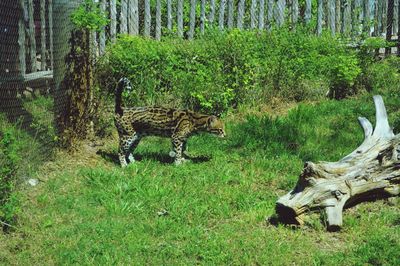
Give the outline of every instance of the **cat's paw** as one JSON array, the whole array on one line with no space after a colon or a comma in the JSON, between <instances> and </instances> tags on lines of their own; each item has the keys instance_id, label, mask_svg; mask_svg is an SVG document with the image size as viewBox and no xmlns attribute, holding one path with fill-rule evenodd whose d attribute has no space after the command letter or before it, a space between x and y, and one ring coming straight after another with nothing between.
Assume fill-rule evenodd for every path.
<instances>
[{"instance_id":1,"label":"cat's paw","mask_svg":"<svg viewBox=\"0 0 400 266\"><path fill-rule=\"evenodd\" d=\"M181 159L176 159L175 161L175 165L177 165L177 166L189 161L190 160L188 160L184 158L179 158Z\"/></svg>"},{"instance_id":2,"label":"cat's paw","mask_svg":"<svg viewBox=\"0 0 400 266\"><path fill-rule=\"evenodd\" d=\"M171 158L175 158L176 156L176 152L175 151L171 151L170 150L169 155Z\"/></svg>"},{"instance_id":3,"label":"cat's paw","mask_svg":"<svg viewBox=\"0 0 400 266\"><path fill-rule=\"evenodd\" d=\"M130 163L136 162L135 161L135 160L132 154L129 154L128 158L129 162Z\"/></svg>"}]
</instances>

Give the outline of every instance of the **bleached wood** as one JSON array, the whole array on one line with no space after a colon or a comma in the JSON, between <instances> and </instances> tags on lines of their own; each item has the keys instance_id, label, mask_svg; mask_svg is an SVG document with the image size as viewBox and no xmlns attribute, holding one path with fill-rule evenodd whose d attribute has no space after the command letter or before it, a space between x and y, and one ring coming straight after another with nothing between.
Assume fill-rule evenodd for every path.
<instances>
[{"instance_id":1,"label":"bleached wood","mask_svg":"<svg viewBox=\"0 0 400 266\"><path fill-rule=\"evenodd\" d=\"M229 29L233 28L234 11L234 4L233 0L227 0L228 2L228 15L227 28Z\"/></svg>"},{"instance_id":2,"label":"bleached wood","mask_svg":"<svg viewBox=\"0 0 400 266\"><path fill-rule=\"evenodd\" d=\"M189 28L188 37L189 39L193 39L194 35L195 28L196 14L196 0L190 0L190 17Z\"/></svg>"},{"instance_id":3,"label":"bleached wood","mask_svg":"<svg viewBox=\"0 0 400 266\"><path fill-rule=\"evenodd\" d=\"M167 28L168 30L172 30L172 5L171 0L167 0Z\"/></svg>"},{"instance_id":4,"label":"bleached wood","mask_svg":"<svg viewBox=\"0 0 400 266\"><path fill-rule=\"evenodd\" d=\"M116 0L110 0L110 34L112 42L113 42L116 40L117 26L117 13L116 4Z\"/></svg>"},{"instance_id":5,"label":"bleached wood","mask_svg":"<svg viewBox=\"0 0 400 266\"><path fill-rule=\"evenodd\" d=\"M322 29L323 15L323 0L318 0L317 5L317 27L316 32L319 37L322 33Z\"/></svg>"},{"instance_id":6,"label":"bleached wood","mask_svg":"<svg viewBox=\"0 0 400 266\"><path fill-rule=\"evenodd\" d=\"M204 34L206 18L205 15L205 7L206 3L204 2L207 0L201 0L200 17L200 30L202 34Z\"/></svg>"},{"instance_id":7,"label":"bleached wood","mask_svg":"<svg viewBox=\"0 0 400 266\"><path fill-rule=\"evenodd\" d=\"M27 10L29 22L28 32L28 36L30 45L29 53L30 51L30 60L29 71L32 72L37 72L36 47L35 30L34 17L33 0L28 0Z\"/></svg>"},{"instance_id":8,"label":"bleached wood","mask_svg":"<svg viewBox=\"0 0 400 266\"><path fill-rule=\"evenodd\" d=\"M144 3L144 36L149 37L150 37L151 25L151 23L150 0L145 0Z\"/></svg>"},{"instance_id":9,"label":"bleached wood","mask_svg":"<svg viewBox=\"0 0 400 266\"><path fill-rule=\"evenodd\" d=\"M41 38L41 63L40 70L45 72L46 68L46 23L46 15L45 17L46 11L46 1L44 0L40 0L40 18Z\"/></svg>"},{"instance_id":10,"label":"bleached wood","mask_svg":"<svg viewBox=\"0 0 400 266\"><path fill-rule=\"evenodd\" d=\"M210 10L209 17L208 19L210 24L212 25L214 23L215 15L215 0L210 0Z\"/></svg>"},{"instance_id":11,"label":"bleached wood","mask_svg":"<svg viewBox=\"0 0 400 266\"><path fill-rule=\"evenodd\" d=\"M312 4L311 0L306 0L305 3L305 11L304 15L305 23L308 24L310 23L311 19L311 12Z\"/></svg>"},{"instance_id":12,"label":"bleached wood","mask_svg":"<svg viewBox=\"0 0 400 266\"><path fill-rule=\"evenodd\" d=\"M263 30L265 25L264 19L265 13L265 0L260 0L259 15L258 24L258 28L259 30Z\"/></svg>"},{"instance_id":13,"label":"bleached wood","mask_svg":"<svg viewBox=\"0 0 400 266\"><path fill-rule=\"evenodd\" d=\"M220 0L219 13L219 28L221 31L224 27L224 22L225 8L226 0Z\"/></svg>"},{"instance_id":14,"label":"bleached wood","mask_svg":"<svg viewBox=\"0 0 400 266\"><path fill-rule=\"evenodd\" d=\"M267 0L267 26L266 26L269 31L272 29L273 20L274 8L274 0Z\"/></svg>"},{"instance_id":15,"label":"bleached wood","mask_svg":"<svg viewBox=\"0 0 400 266\"><path fill-rule=\"evenodd\" d=\"M256 27L256 14L257 0L253 0L251 1L250 14L250 28L253 29Z\"/></svg>"},{"instance_id":16,"label":"bleached wood","mask_svg":"<svg viewBox=\"0 0 400 266\"><path fill-rule=\"evenodd\" d=\"M156 23L155 34L155 38L156 40L160 40L161 38L161 27L162 29L161 22L161 0L157 0L156 3Z\"/></svg>"},{"instance_id":17,"label":"bleached wood","mask_svg":"<svg viewBox=\"0 0 400 266\"><path fill-rule=\"evenodd\" d=\"M244 14L245 10L245 0L239 0L238 7L237 24L237 28L239 29L243 29Z\"/></svg>"},{"instance_id":18,"label":"bleached wood","mask_svg":"<svg viewBox=\"0 0 400 266\"><path fill-rule=\"evenodd\" d=\"M178 0L177 7L177 33L179 37L183 37L183 0Z\"/></svg>"},{"instance_id":19,"label":"bleached wood","mask_svg":"<svg viewBox=\"0 0 400 266\"><path fill-rule=\"evenodd\" d=\"M138 0L129 0L128 5L129 5L128 8L129 11L128 16L128 26L129 34L134 35L138 35L139 33L139 19L138 4Z\"/></svg>"},{"instance_id":20,"label":"bleached wood","mask_svg":"<svg viewBox=\"0 0 400 266\"><path fill-rule=\"evenodd\" d=\"M127 0L121 0L120 18L120 33L126 34L127 33L128 33L127 17L128 11L128 4Z\"/></svg>"},{"instance_id":21,"label":"bleached wood","mask_svg":"<svg viewBox=\"0 0 400 266\"><path fill-rule=\"evenodd\" d=\"M377 198L384 196L398 196L400 192L400 134L394 135L388 123L386 110L381 96L373 96L376 110L376 123L374 131L372 125L366 118L360 116L359 121L364 131L364 140L361 145L348 155L336 162L306 163L295 188L277 201L276 209L281 221L302 224L307 211L313 211L324 210L328 227L328 230L336 231L342 227L342 215L343 209L366 199Z\"/></svg>"}]
</instances>

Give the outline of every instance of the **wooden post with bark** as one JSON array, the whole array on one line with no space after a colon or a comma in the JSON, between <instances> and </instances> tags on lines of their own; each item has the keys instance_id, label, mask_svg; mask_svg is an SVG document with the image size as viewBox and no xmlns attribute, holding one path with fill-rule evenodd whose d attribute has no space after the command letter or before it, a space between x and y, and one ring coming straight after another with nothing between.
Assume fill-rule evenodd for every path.
<instances>
[{"instance_id":1,"label":"wooden post with bark","mask_svg":"<svg viewBox=\"0 0 400 266\"><path fill-rule=\"evenodd\" d=\"M224 20L225 8L226 0L222 0L220 1L219 12L219 29L222 30L224 29Z\"/></svg>"},{"instance_id":2,"label":"wooden post with bark","mask_svg":"<svg viewBox=\"0 0 400 266\"><path fill-rule=\"evenodd\" d=\"M239 29L243 29L244 14L245 10L245 0L239 0L238 6L237 21L237 28Z\"/></svg>"},{"instance_id":3,"label":"wooden post with bark","mask_svg":"<svg viewBox=\"0 0 400 266\"><path fill-rule=\"evenodd\" d=\"M155 36L156 40L160 40L161 38L161 26L162 28L161 21L161 0L157 0L156 3L156 21Z\"/></svg>"},{"instance_id":4,"label":"wooden post with bark","mask_svg":"<svg viewBox=\"0 0 400 266\"><path fill-rule=\"evenodd\" d=\"M112 42L113 42L116 40L117 18L116 19L117 13L116 4L116 0L111 0L110 3L110 34Z\"/></svg>"},{"instance_id":5,"label":"wooden post with bark","mask_svg":"<svg viewBox=\"0 0 400 266\"><path fill-rule=\"evenodd\" d=\"M177 33L179 37L183 37L183 0L178 0L177 7Z\"/></svg>"},{"instance_id":6,"label":"wooden post with bark","mask_svg":"<svg viewBox=\"0 0 400 266\"><path fill-rule=\"evenodd\" d=\"M30 60L29 71L31 72L35 72L37 71L37 67L36 62L37 64L36 57L36 47L35 30L34 17L33 0L28 0L28 5L27 7L29 19L29 23L28 34L30 46Z\"/></svg>"},{"instance_id":7,"label":"wooden post with bark","mask_svg":"<svg viewBox=\"0 0 400 266\"><path fill-rule=\"evenodd\" d=\"M190 17L189 28L188 37L190 40L193 39L194 35L195 28L196 12L196 0L191 0L190 3Z\"/></svg>"},{"instance_id":8,"label":"wooden post with bark","mask_svg":"<svg viewBox=\"0 0 400 266\"><path fill-rule=\"evenodd\" d=\"M229 29L233 28L234 11L234 4L233 0L227 0L228 2L228 15L227 28Z\"/></svg>"},{"instance_id":9,"label":"wooden post with bark","mask_svg":"<svg viewBox=\"0 0 400 266\"><path fill-rule=\"evenodd\" d=\"M265 5L265 0L260 0L259 15L258 24L258 28L259 30L263 30L265 25L264 26L264 21Z\"/></svg>"},{"instance_id":10,"label":"wooden post with bark","mask_svg":"<svg viewBox=\"0 0 400 266\"><path fill-rule=\"evenodd\" d=\"M389 125L386 110L381 96L373 96L376 110L376 122L375 130L369 120L364 117L357 118L364 131L364 141L357 149L337 162L322 162L316 163L306 162L297 184L293 190L277 200L276 211L280 220L287 223L303 224L306 212L324 210L326 215L328 230L337 232L342 226L342 213L344 208L349 207L366 200L400 195L400 134L395 135Z\"/></svg>"}]
</instances>

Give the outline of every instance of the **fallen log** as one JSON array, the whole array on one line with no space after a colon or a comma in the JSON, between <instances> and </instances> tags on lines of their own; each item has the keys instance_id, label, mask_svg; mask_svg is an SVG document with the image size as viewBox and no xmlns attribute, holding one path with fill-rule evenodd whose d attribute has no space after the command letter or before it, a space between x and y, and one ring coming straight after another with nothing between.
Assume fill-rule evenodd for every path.
<instances>
[{"instance_id":1,"label":"fallen log","mask_svg":"<svg viewBox=\"0 0 400 266\"><path fill-rule=\"evenodd\" d=\"M363 201L400 195L400 134L395 135L389 125L386 110L381 96L373 96L376 110L376 122L375 130L369 120L364 117L357 118L364 131L364 141L357 149L337 162L320 162L316 163L306 162L304 168L294 189L279 199L276 204L276 212L280 221L285 223L303 225L305 213L312 211L324 211L326 215L327 229L332 232L340 229L342 225L342 213L344 208L353 206Z\"/></svg>"}]
</instances>

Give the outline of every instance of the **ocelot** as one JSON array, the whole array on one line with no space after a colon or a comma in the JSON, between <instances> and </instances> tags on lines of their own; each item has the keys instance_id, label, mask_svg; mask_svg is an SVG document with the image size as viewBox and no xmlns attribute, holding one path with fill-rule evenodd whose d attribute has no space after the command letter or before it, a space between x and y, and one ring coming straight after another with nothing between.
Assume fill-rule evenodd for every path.
<instances>
[{"instance_id":1,"label":"ocelot","mask_svg":"<svg viewBox=\"0 0 400 266\"><path fill-rule=\"evenodd\" d=\"M124 89L131 90L130 82L127 78L123 78L118 82L115 94L115 114L114 119L119 135L119 150L118 154L120 163L123 168L135 160L132 154L142 137L149 135L167 137L171 137L174 152L170 153L175 156L175 164L178 165L184 161L183 152L185 151L187 139L192 135L199 132L208 132L217 135L221 137L225 137L224 124L217 116L201 114L188 110L179 110L170 108L158 107L140 107L122 108L122 92Z\"/></svg>"}]
</instances>

